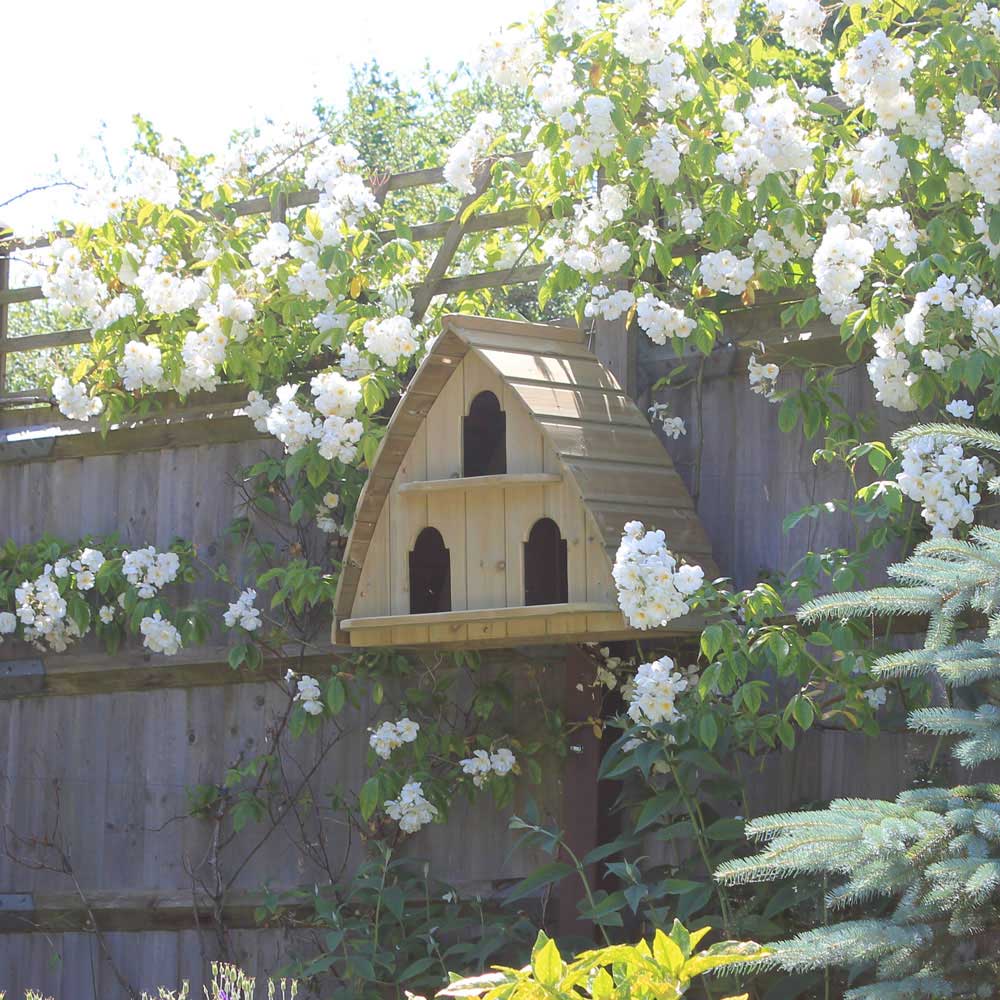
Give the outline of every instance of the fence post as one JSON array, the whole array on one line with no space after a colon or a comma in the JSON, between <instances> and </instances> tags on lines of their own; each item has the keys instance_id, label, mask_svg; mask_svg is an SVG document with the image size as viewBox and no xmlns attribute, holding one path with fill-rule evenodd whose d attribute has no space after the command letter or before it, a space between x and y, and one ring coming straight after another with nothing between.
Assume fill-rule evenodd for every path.
<instances>
[{"instance_id":1,"label":"fence post","mask_svg":"<svg viewBox=\"0 0 1000 1000\"><path fill-rule=\"evenodd\" d=\"M0 222L0 402L4 395L6 384L6 367L7 361L6 344L8 333L8 314L9 306L5 296L10 287L10 253L9 230Z\"/></svg>"}]
</instances>

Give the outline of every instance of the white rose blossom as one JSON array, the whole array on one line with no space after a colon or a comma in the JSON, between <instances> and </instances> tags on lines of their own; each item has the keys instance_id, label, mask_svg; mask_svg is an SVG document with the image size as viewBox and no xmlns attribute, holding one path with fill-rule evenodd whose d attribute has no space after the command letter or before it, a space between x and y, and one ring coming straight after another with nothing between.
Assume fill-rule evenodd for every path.
<instances>
[{"instance_id":1,"label":"white rose blossom","mask_svg":"<svg viewBox=\"0 0 1000 1000\"><path fill-rule=\"evenodd\" d=\"M683 718L676 705L678 695L688 688L688 679L674 668L674 661L667 655L654 661L641 664L629 690L628 716L637 724L652 725L663 722L670 723L676 722Z\"/></svg>"},{"instance_id":2,"label":"white rose blossom","mask_svg":"<svg viewBox=\"0 0 1000 1000\"><path fill-rule=\"evenodd\" d=\"M702 587L704 576L701 567L692 565L678 566L676 559L667 548L664 533L660 530L648 530L640 521L631 521L624 525L622 538L612 571L617 590L619 604L626 618L633 627L643 629L663 626L669 621L683 616L690 609L685 600Z\"/></svg>"},{"instance_id":3,"label":"white rose blossom","mask_svg":"<svg viewBox=\"0 0 1000 1000\"><path fill-rule=\"evenodd\" d=\"M423 796L422 782L411 780L404 785L397 799L385 801L384 806L387 814L398 823L401 830L406 833L415 833L425 825L433 822L439 811Z\"/></svg>"}]
</instances>

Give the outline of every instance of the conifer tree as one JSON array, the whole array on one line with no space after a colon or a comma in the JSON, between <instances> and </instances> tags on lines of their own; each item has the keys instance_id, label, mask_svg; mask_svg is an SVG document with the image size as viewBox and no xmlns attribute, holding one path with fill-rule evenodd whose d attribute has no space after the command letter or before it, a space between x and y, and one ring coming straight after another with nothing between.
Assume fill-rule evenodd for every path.
<instances>
[{"instance_id":1,"label":"conifer tree","mask_svg":"<svg viewBox=\"0 0 1000 1000\"><path fill-rule=\"evenodd\" d=\"M794 875L823 876L832 881L827 903L833 911L861 904L885 915L837 922L804 932L775 946L771 961L789 972L843 964L869 983L847 990L844 1000L885 1000L992 997L1000 992L1000 783L978 783L949 788L920 788L902 792L895 801L839 799L823 810L769 816L748 823L747 834L767 844L757 856L730 861L718 869L717 878L734 885ZM1000 760L1000 530L977 525L967 539L933 538L918 545L906 561L888 569L893 584L862 592L834 594L810 602L798 612L801 622L878 615L928 615L924 647L885 655L873 664L873 673L885 679L934 674L947 686L949 707L920 708L909 716L909 727L919 732L956 738L952 753L965 768ZM912 427L895 438L897 447L919 435L931 434L970 447L1000 452L1000 434L948 424ZM974 615L985 616L986 630L967 627ZM1000 492L1000 479L987 484L992 493Z\"/></svg>"}]
</instances>

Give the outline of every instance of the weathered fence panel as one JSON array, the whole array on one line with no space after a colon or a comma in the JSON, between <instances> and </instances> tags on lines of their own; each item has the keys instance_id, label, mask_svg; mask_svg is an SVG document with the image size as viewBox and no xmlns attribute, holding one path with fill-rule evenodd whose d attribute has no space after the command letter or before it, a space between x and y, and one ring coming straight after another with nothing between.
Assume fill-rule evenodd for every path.
<instances>
[{"instance_id":1,"label":"weathered fence panel","mask_svg":"<svg viewBox=\"0 0 1000 1000\"><path fill-rule=\"evenodd\" d=\"M212 824L187 817L187 787L219 779L228 765L267 744L270 722L285 699L275 667L251 678L228 669L220 633L205 647L168 659L131 647L110 658L86 641L67 655L49 656L7 642L0 652L0 820L24 836L44 836L57 823L83 894L91 904L116 967L140 990L189 980L197 997L215 947L211 930L194 928L198 909L189 871L205 857ZM66 538L117 532L128 545L167 545L176 534L193 541L208 563L226 562L240 580L239 552L225 531L239 504L238 471L275 447L232 411L244 396L240 385L165 404L161 416L101 435L55 416L48 407L21 411L4 405L48 401L44 388L10 390L7 355L88 342L89 330L10 337L10 305L41 299L41 288L12 288L7 243L0 245L0 538L25 543L48 531ZM721 570L744 587L762 570L788 570L806 547L851 542L842 519L809 520L785 538L781 518L803 504L846 493L842 475L811 465L812 445L778 431L772 405L747 391L744 349L717 351L691 386L668 393L690 434L666 445L697 503ZM0 852L0 988L16 998L28 986L63 999L119 1000L125 994L93 935L82 930L87 918L70 879L57 873L25 869ZM915 752L902 737L887 737L878 744L836 733L811 734L798 753L774 759L751 780L754 805L773 808L845 793L889 794ZM538 859L514 852L503 818L484 802L456 808L448 825L413 837L412 850L429 859L436 874L472 893L528 871ZM286 931L252 927L252 908L265 884L281 889L307 885L322 874L301 860L280 825L235 877L227 911L231 954L253 973L264 975L279 966L294 942ZM451 219L412 227L413 240L441 240L425 280L413 289L418 320L435 294L537 281L546 268L536 263L495 273L449 276L452 258L467 234L533 223L533 208L463 217L468 198ZM665 361L616 324L601 324L594 349L631 393L654 382ZM596 748L588 745L539 794L543 811L555 821L594 816L596 798L581 810L578 793L590 794ZM365 772L365 729L374 713L365 708L351 716L346 737L318 763L317 784L345 781L356 788ZM584 718L590 697L579 697L561 650L534 659L513 651L495 654L537 673L554 699ZM773 338L776 304L759 311L739 310L724 318L732 342ZM316 192L302 191L232 205L239 215L263 214L275 219L316 200ZM377 198L443 181L440 168L371 179ZM860 411L873 408L864 372L855 368L840 379L848 402ZM231 599L229 588L202 580L188 588L192 597ZM324 670L335 649L313 653L303 669ZM302 741L302 761L314 762L324 749L314 740ZM232 845L233 856L252 851L249 828ZM323 832L334 845L342 835L329 823ZM487 183L489 165L476 177L477 190ZM23 922L42 915L30 933Z\"/></svg>"},{"instance_id":2,"label":"weathered fence panel","mask_svg":"<svg viewBox=\"0 0 1000 1000\"><path fill-rule=\"evenodd\" d=\"M41 836L57 822L82 888L105 908L108 946L126 977L145 990L190 979L197 989L216 950L211 933L178 916L178 898L194 900L190 871L205 855L212 830L208 821L185 818L188 786L218 779L236 759L267 744L269 724L286 696L269 672L251 680L228 670L218 638L209 649L186 651L173 661L132 648L111 659L90 645L57 657L5 644L0 662L0 817L21 835ZM212 421L203 418L209 402L146 428L116 430L105 440L91 434L67 435L65 422L44 415L49 426L25 435L26 412L0 412L0 537L27 543L46 530L68 538L117 531L129 545L167 545L176 534L192 540L210 563L224 561L239 572L239 555L225 531L238 506L238 471L275 447L258 436L247 419L231 417L235 395L230 391L228 408ZM747 390L744 369L707 373L698 383L661 394L688 423L689 435L666 445L693 495L722 571L747 586L763 571L788 571L806 548L853 542L841 517L808 520L785 536L781 519L803 505L847 494L843 473L812 464L813 443L777 430L774 406ZM0 970L0 986L14 996L29 986L61 998L93 997L115 1000L124 995L93 936L81 931L79 907L40 932L22 933L12 894L29 894L34 907L55 906L74 892L71 880L52 872L30 871L0 856ZM919 775L928 747L908 736L887 735L878 742L828 731L809 735L795 755L781 755L750 777L752 804L761 811L848 794L892 795L904 777ZM440 876L472 893L527 872L538 859L514 852L504 819L486 802L457 808L448 825L414 837L411 845ZM323 874L300 860L281 825L233 881L233 954L260 976L277 968L291 944L284 931L251 927L247 916L264 885L282 889L311 884ZM317 770L317 785L343 781L357 788L365 772L367 709L350 717L349 736L330 752ZM544 683L557 700L565 688L563 655L551 649L542 660L522 659L522 670L545 670ZM875 412L864 371L854 368L840 377L841 391L852 410ZM543 809L555 820L565 815L566 799L557 775L542 795ZM232 596L220 585L198 582L191 595L219 599ZM253 848L252 829L233 843L233 858ZM310 762L321 751L316 741L304 740L301 757ZM878 433L887 438L894 423L880 408ZM340 835L331 823L323 832L335 846ZM15 659L31 665L2 670ZM642 385L654 380L640 365Z\"/></svg>"}]
</instances>

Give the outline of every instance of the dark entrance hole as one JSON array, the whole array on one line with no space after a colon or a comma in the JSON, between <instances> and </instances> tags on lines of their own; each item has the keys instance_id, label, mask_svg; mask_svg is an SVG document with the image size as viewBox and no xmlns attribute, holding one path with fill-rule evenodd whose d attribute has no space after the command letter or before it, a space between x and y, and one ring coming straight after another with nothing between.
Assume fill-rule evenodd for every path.
<instances>
[{"instance_id":1,"label":"dark entrance hole","mask_svg":"<svg viewBox=\"0 0 1000 1000\"><path fill-rule=\"evenodd\" d=\"M487 390L480 393L475 397L463 422L463 476L468 477L505 474L507 470L506 451L506 417L495 394Z\"/></svg>"},{"instance_id":2,"label":"dark entrance hole","mask_svg":"<svg viewBox=\"0 0 1000 1000\"><path fill-rule=\"evenodd\" d=\"M524 560L525 606L566 603L568 599L567 542L562 538L556 522L549 518L543 518L535 522L525 543Z\"/></svg>"},{"instance_id":3,"label":"dark entrance hole","mask_svg":"<svg viewBox=\"0 0 1000 1000\"><path fill-rule=\"evenodd\" d=\"M431 526L421 531L409 556L410 614L432 613L451 611L450 572L450 556L439 531Z\"/></svg>"}]
</instances>

